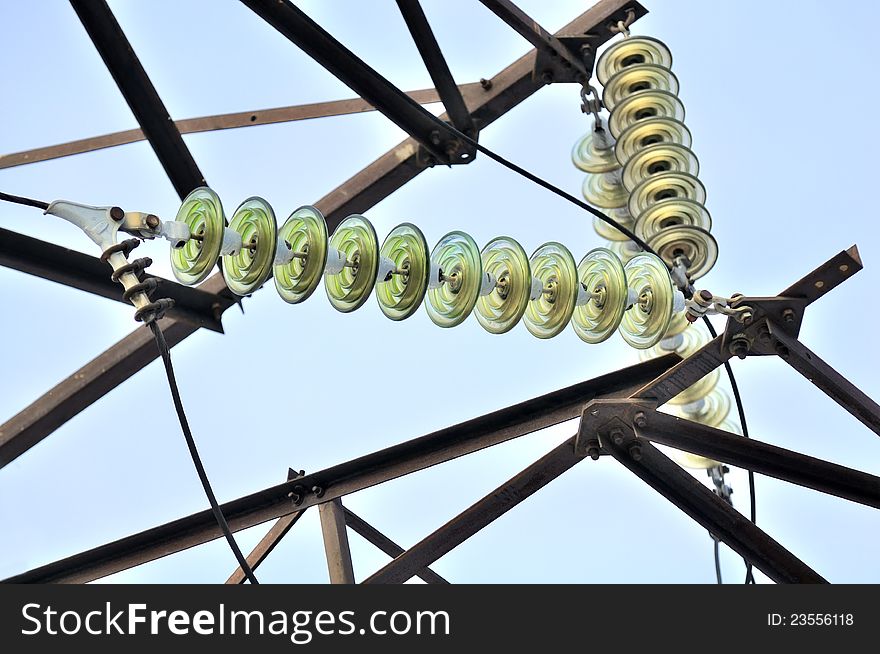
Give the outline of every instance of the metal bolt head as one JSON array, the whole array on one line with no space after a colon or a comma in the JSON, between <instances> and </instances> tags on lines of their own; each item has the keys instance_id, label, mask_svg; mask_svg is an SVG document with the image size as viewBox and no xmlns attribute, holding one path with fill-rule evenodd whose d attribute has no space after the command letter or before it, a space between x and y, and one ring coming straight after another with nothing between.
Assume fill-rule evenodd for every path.
<instances>
[{"instance_id":1,"label":"metal bolt head","mask_svg":"<svg viewBox=\"0 0 880 654\"><path fill-rule=\"evenodd\" d=\"M598 460L600 456L600 449L594 446L587 449L587 453L589 457L593 460Z\"/></svg>"},{"instance_id":2,"label":"metal bolt head","mask_svg":"<svg viewBox=\"0 0 880 654\"><path fill-rule=\"evenodd\" d=\"M145 219L147 226L152 229L159 227L160 221L158 217L152 214L148 214Z\"/></svg>"},{"instance_id":3,"label":"metal bolt head","mask_svg":"<svg viewBox=\"0 0 880 654\"><path fill-rule=\"evenodd\" d=\"M642 458L642 447L638 442L634 442L629 446L628 451L632 459L639 462Z\"/></svg>"},{"instance_id":4,"label":"metal bolt head","mask_svg":"<svg viewBox=\"0 0 880 654\"><path fill-rule=\"evenodd\" d=\"M746 311L741 314L741 320L744 325L748 325L752 323L753 319L753 315L751 311Z\"/></svg>"},{"instance_id":5,"label":"metal bolt head","mask_svg":"<svg viewBox=\"0 0 880 654\"><path fill-rule=\"evenodd\" d=\"M110 216L113 220L118 222L124 220L125 212L119 206L115 206L110 209Z\"/></svg>"},{"instance_id":6,"label":"metal bolt head","mask_svg":"<svg viewBox=\"0 0 880 654\"><path fill-rule=\"evenodd\" d=\"M633 423L636 427L643 428L647 425L647 419L645 413L639 412L635 414L633 419Z\"/></svg>"},{"instance_id":7,"label":"metal bolt head","mask_svg":"<svg viewBox=\"0 0 880 654\"><path fill-rule=\"evenodd\" d=\"M781 357L785 358L790 354L789 350L786 346L779 342L777 342L775 348L776 353Z\"/></svg>"},{"instance_id":8,"label":"metal bolt head","mask_svg":"<svg viewBox=\"0 0 880 654\"><path fill-rule=\"evenodd\" d=\"M493 85L493 82L488 79L482 78L479 80L480 86L481 84L482 89L487 91L491 89Z\"/></svg>"},{"instance_id":9,"label":"metal bolt head","mask_svg":"<svg viewBox=\"0 0 880 654\"><path fill-rule=\"evenodd\" d=\"M765 323L759 327L757 335L758 339L765 343L770 340L770 332L768 327Z\"/></svg>"},{"instance_id":10,"label":"metal bolt head","mask_svg":"<svg viewBox=\"0 0 880 654\"><path fill-rule=\"evenodd\" d=\"M782 315L783 320L787 323L791 323L795 321L796 315L795 310L788 308L783 310Z\"/></svg>"},{"instance_id":11,"label":"metal bolt head","mask_svg":"<svg viewBox=\"0 0 880 654\"><path fill-rule=\"evenodd\" d=\"M748 339L741 335L736 335L729 344L729 352L733 355L741 359L745 359L749 351L750 347Z\"/></svg>"},{"instance_id":12,"label":"metal bolt head","mask_svg":"<svg viewBox=\"0 0 880 654\"><path fill-rule=\"evenodd\" d=\"M623 443L624 439L624 433L620 429L616 429L610 432L610 436L614 444L619 446Z\"/></svg>"},{"instance_id":13,"label":"metal bolt head","mask_svg":"<svg viewBox=\"0 0 880 654\"><path fill-rule=\"evenodd\" d=\"M429 137L430 142L434 145L439 145L441 141L441 137L438 130L432 130Z\"/></svg>"}]
</instances>

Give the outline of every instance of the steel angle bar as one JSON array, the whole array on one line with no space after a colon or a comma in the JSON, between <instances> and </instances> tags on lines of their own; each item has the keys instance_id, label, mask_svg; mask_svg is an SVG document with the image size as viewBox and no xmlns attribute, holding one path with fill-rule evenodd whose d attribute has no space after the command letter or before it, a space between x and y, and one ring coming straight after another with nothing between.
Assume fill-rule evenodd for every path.
<instances>
[{"instance_id":1,"label":"steel angle bar","mask_svg":"<svg viewBox=\"0 0 880 654\"><path fill-rule=\"evenodd\" d=\"M201 133L222 130L299 121L324 117L340 116L374 111L375 107L361 98L346 99L215 115L175 120L174 125L181 134ZM133 143L145 140L143 130L136 128L28 150L0 155L0 170ZM412 99L422 105L442 101L436 89L422 89L406 92ZM476 104L482 91L481 83L476 82L459 85L458 91L469 104Z\"/></svg>"},{"instance_id":2,"label":"steel angle bar","mask_svg":"<svg viewBox=\"0 0 880 654\"><path fill-rule=\"evenodd\" d=\"M695 454L870 506L880 509L880 477L842 466L684 419L654 411L643 412L635 431L637 436Z\"/></svg>"},{"instance_id":3,"label":"steel angle bar","mask_svg":"<svg viewBox=\"0 0 880 654\"><path fill-rule=\"evenodd\" d=\"M241 0L245 5L397 125L418 142L435 162L446 164L469 163L473 156L460 156L466 154L454 130L435 117L363 61L293 4L284 0Z\"/></svg>"},{"instance_id":4,"label":"steel angle bar","mask_svg":"<svg viewBox=\"0 0 880 654\"><path fill-rule=\"evenodd\" d=\"M826 583L822 577L688 473L646 441L637 440L630 431L624 431L625 436L617 443L605 433L600 435L602 445L615 459L697 522L777 583Z\"/></svg>"},{"instance_id":5,"label":"steel angle bar","mask_svg":"<svg viewBox=\"0 0 880 654\"><path fill-rule=\"evenodd\" d=\"M397 0L397 4L446 110L453 125L460 131L473 138L477 137L476 128L465 103L460 89L456 84L438 43L418 0Z\"/></svg>"},{"instance_id":6,"label":"steel angle bar","mask_svg":"<svg viewBox=\"0 0 880 654\"><path fill-rule=\"evenodd\" d=\"M111 280L109 266L95 257L5 229L0 228L0 265L120 302L130 307L130 303L123 299L122 288L119 283ZM162 297L173 299L176 304L165 313L168 317L184 323L222 333L221 313L235 302L229 293L210 293L200 288L190 287L143 272L141 279L157 278L160 282L159 292Z\"/></svg>"},{"instance_id":7,"label":"steel angle bar","mask_svg":"<svg viewBox=\"0 0 880 654\"><path fill-rule=\"evenodd\" d=\"M182 198L195 188L206 184L204 177L170 117L167 110L117 21L104 0L69 0L120 90L178 194Z\"/></svg>"},{"instance_id":8,"label":"steel angle bar","mask_svg":"<svg viewBox=\"0 0 880 654\"><path fill-rule=\"evenodd\" d=\"M340 498L335 498L318 506L330 581L334 584L354 584L355 580L347 532L344 510Z\"/></svg>"},{"instance_id":9,"label":"steel angle bar","mask_svg":"<svg viewBox=\"0 0 880 654\"><path fill-rule=\"evenodd\" d=\"M403 583L456 547L555 479L583 459L575 454L575 437L572 437L444 525L412 547L399 555L392 561L365 580L364 584L380 584Z\"/></svg>"},{"instance_id":10,"label":"steel angle bar","mask_svg":"<svg viewBox=\"0 0 880 654\"><path fill-rule=\"evenodd\" d=\"M391 480L579 416L585 404L596 397L624 397L679 359L676 355L669 355L590 380L346 462L223 504L221 508L232 530L237 531ZM212 512L207 510L147 530L15 576L5 581L21 583L52 582L80 583L89 581L222 537Z\"/></svg>"},{"instance_id":11,"label":"steel angle bar","mask_svg":"<svg viewBox=\"0 0 880 654\"><path fill-rule=\"evenodd\" d=\"M371 525L344 506L345 519L347 526L393 559L406 551L405 550ZM449 582L429 568L425 567L414 574L427 583L432 584L448 584Z\"/></svg>"},{"instance_id":12,"label":"steel angle bar","mask_svg":"<svg viewBox=\"0 0 880 654\"><path fill-rule=\"evenodd\" d=\"M880 435L880 405L862 391L797 339L787 334L774 323L769 323L769 336L776 341L775 350L779 357L878 435Z\"/></svg>"}]
</instances>

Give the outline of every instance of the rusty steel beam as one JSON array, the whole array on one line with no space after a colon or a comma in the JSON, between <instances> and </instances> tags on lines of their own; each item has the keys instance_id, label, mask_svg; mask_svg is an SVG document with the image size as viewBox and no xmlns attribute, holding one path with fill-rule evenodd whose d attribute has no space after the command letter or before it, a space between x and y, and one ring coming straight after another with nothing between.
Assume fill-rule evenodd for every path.
<instances>
[{"instance_id":1,"label":"rusty steel beam","mask_svg":"<svg viewBox=\"0 0 880 654\"><path fill-rule=\"evenodd\" d=\"M279 518L246 558L248 564L252 571L256 570L259 566L303 515L304 511L298 511ZM243 569L239 565L225 583L230 584L243 584L246 579ZM287 478L289 480L302 476L303 472L297 472L289 467Z\"/></svg>"},{"instance_id":2,"label":"rusty steel beam","mask_svg":"<svg viewBox=\"0 0 880 654\"><path fill-rule=\"evenodd\" d=\"M415 102L374 69L369 66L297 7L286 0L240 0L245 5L347 86L367 101L410 136L418 141L426 159L445 164L466 164L473 160L473 156L460 156L461 144L454 130L447 124L437 120L435 116Z\"/></svg>"},{"instance_id":3,"label":"rusty steel beam","mask_svg":"<svg viewBox=\"0 0 880 654\"><path fill-rule=\"evenodd\" d=\"M131 303L123 299L123 287L110 279L111 268L99 258L8 230L0 228L0 265L120 302L131 308ZM201 288L190 287L144 272L140 277L144 280L152 278L159 280L158 296L174 300L175 304L165 313L170 318L199 327L222 333L223 329L220 317L223 311L235 302L230 293L218 294L208 293Z\"/></svg>"},{"instance_id":4,"label":"rusty steel beam","mask_svg":"<svg viewBox=\"0 0 880 654\"><path fill-rule=\"evenodd\" d=\"M333 584L354 584L355 580L344 511L340 498L335 498L318 506L330 581Z\"/></svg>"},{"instance_id":5,"label":"rusty steel beam","mask_svg":"<svg viewBox=\"0 0 880 654\"><path fill-rule=\"evenodd\" d=\"M601 436L603 446L615 459L698 523L777 583L826 583L826 580L683 469L646 441L635 438L630 430L625 432L619 444L607 435Z\"/></svg>"},{"instance_id":6,"label":"rusty steel beam","mask_svg":"<svg viewBox=\"0 0 880 654\"><path fill-rule=\"evenodd\" d=\"M480 500L366 579L363 584L382 584L403 583L437 560L558 477L583 459L575 453L575 443L576 437L572 437Z\"/></svg>"},{"instance_id":7,"label":"rusty steel beam","mask_svg":"<svg viewBox=\"0 0 880 654\"><path fill-rule=\"evenodd\" d=\"M104 0L70 0L71 4L124 97L179 196L183 198L194 188L206 185L204 177L174 124L167 110L116 19Z\"/></svg>"},{"instance_id":8,"label":"rusty steel beam","mask_svg":"<svg viewBox=\"0 0 880 654\"><path fill-rule=\"evenodd\" d=\"M725 463L876 508L880 508L880 477L722 430L656 411L644 411L635 431L636 436Z\"/></svg>"},{"instance_id":9,"label":"rusty steel beam","mask_svg":"<svg viewBox=\"0 0 880 654\"><path fill-rule=\"evenodd\" d=\"M221 509L233 531L245 529L304 509L510 440L579 416L585 404L597 397L624 397L680 359L677 355L670 354L581 383L337 465L223 504ZM219 538L222 534L211 511L203 511L15 576L4 581L19 583L84 583Z\"/></svg>"},{"instance_id":10,"label":"rusty steel beam","mask_svg":"<svg viewBox=\"0 0 880 654\"><path fill-rule=\"evenodd\" d=\"M453 125L460 131L473 138L477 136L475 127L461 92L454 79L422 8L418 0L397 0L398 7L419 52L440 96Z\"/></svg>"},{"instance_id":11,"label":"rusty steel beam","mask_svg":"<svg viewBox=\"0 0 880 654\"><path fill-rule=\"evenodd\" d=\"M174 125L181 134L190 134L298 121L323 117L339 116L374 111L374 107L361 98L339 100L184 119L174 121ZM142 129L131 129L8 154L0 154L0 170L133 143L146 140ZM422 89L406 92L412 99L421 104L437 103L442 99L435 89ZM459 85L458 91L468 102L475 103L482 92L480 82Z\"/></svg>"},{"instance_id":12,"label":"rusty steel beam","mask_svg":"<svg viewBox=\"0 0 880 654\"><path fill-rule=\"evenodd\" d=\"M55 429L151 362L158 354L154 347L143 347L148 330L139 328L44 395L0 427L0 468L50 434ZM347 216L353 213L363 213L428 168L417 156L418 143L411 138L405 140L317 202L316 206L325 216L331 231ZM468 109L478 129L490 124L545 85L532 77L537 52L531 51L487 81L477 99L468 99ZM598 45L611 37L607 24L625 18L625 9L632 4L626 0L602 0L561 29L559 33L590 33ZM195 328L166 318L163 327L171 346L195 332ZM216 274L198 287L210 293L219 293L225 289L222 275Z\"/></svg>"},{"instance_id":13,"label":"rusty steel beam","mask_svg":"<svg viewBox=\"0 0 880 654\"><path fill-rule=\"evenodd\" d=\"M347 526L389 556L394 558L404 553L404 549L347 508L343 507ZM449 582L429 568L425 567L415 572L415 576L430 584L448 584Z\"/></svg>"}]
</instances>

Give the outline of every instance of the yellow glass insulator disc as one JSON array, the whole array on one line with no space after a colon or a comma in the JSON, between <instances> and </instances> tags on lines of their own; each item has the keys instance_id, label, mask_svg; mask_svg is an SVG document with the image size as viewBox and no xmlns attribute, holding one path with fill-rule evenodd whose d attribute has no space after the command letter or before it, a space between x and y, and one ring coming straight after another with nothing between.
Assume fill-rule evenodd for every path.
<instances>
[{"instance_id":1,"label":"yellow glass insulator disc","mask_svg":"<svg viewBox=\"0 0 880 654\"><path fill-rule=\"evenodd\" d=\"M653 64L642 64L624 68L611 78L604 87L602 98L603 105L609 111L613 111L617 105L629 97L644 92L658 90L677 95L679 91L679 83L675 75L667 68Z\"/></svg>"},{"instance_id":2,"label":"yellow glass insulator disc","mask_svg":"<svg viewBox=\"0 0 880 654\"><path fill-rule=\"evenodd\" d=\"M258 197L251 197L243 202L236 210L232 217L229 227L240 235L242 240L241 249L236 253L222 256L224 281L231 291L240 296L250 294L264 283L271 273L276 252L277 227L273 209L266 200Z\"/></svg>"},{"instance_id":3,"label":"yellow glass insulator disc","mask_svg":"<svg viewBox=\"0 0 880 654\"><path fill-rule=\"evenodd\" d=\"M582 171L590 173L603 173L615 170L621 167L614 153L614 141L610 134L605 129L598 131L593 129L580 138L573 146L571 156L573 164Z\"/></svg>"},{"instance_id":4,"label":"yellow glass insulator disc","mask_svg":"<svg viewBox=\"0 0 880 654\"><path fill-rule=\"evenodd\" d=\"M495 334L505 333L514 327L522 317L529 302L531 290L531 278L528 257L520 244L510 237L498 237L489 242L481 252L483 275L495 281L495 287L488 293L479 297L476 304L476 312L479 323L489 332Z\"/></svg>"},{"instance_id":5,"label":"yellow glass insulator disc","mask_svg":"<svg viewBox=\"0 0 880 654\"><path fill-rule=\"evenodd\" d=\"M221 201L214 191L206 187L199 187L190 192L183 201L174 220L186 223L192 236L179 248L172 248L170 255L173 273L176 279L183 284L194 285L204 280L210 273L220 254L226 222Z\"/></svg>"},{"instance_id":6,"label":"yellow glass insulator disc","mask_svg":"<svg viewBox=\"0 0 880 654\"><path fill-rule=\"evenodd\" d=\"M627 343L637 349L647 349L658 343L666 332L671 320L674 298L674 288L668 269L661 259L647 252L643 252L634 256L625 264L624 269L629 289L635 300L634 304L625 311L618 330Z\"/></svg>"},{"instance_id":7,"label":"yellow glass insulator disc","mask_svg":"<svg viewBox=\"0 0 880 654\"><path fill-rule=\"evenodd\" d=\"M656 119L665 118L683 122L685 115L684 107L680 99L671 93L664 91L657 90L655 91L647 91L633 95L620 102L610 114L609 123L609 130L614 137L618 138L630 127L643 122Z\"/></svg>"},{"instance_id":8,"label":"yellow glass insulator disc","mask_svg":"<svg viewBox=\"0 0 880 654\"><path fill-rule=\"evenodd\" d=\"M575 307L572 323L575 332L583 341L593 344L605 341L617 330L625 312L628 296L626 275L622 261L614 252L604 248L596 248L587 253L579 264L577 270L579 282L584 292L589 295L589 299Z\"/></svg>"},{"instance_id":9,"label":"yellow glass insulator disc","mask_svg":"<svg viewBox=\"0 0 880 654\"><path fill-rule=\"evenodd\" d=\"M439 277L438 284L427 291L426 309L432 321L438 326L447 328L456 326L465 320L473 310L480 293L482 277L482 268L480 252L478 246L468 234L458 231L453 231L441 238L431 253L431 268L437 270Z\"/></svg>"},{"instance_id":10,"label":"yellow glass insulator disc","mask_svg":"<svg viewBox=\"0 0 880 654\"><path fill-rule=\"evenodd\" d=\"M376 295L382 312L392 320L403 320L412 315L418 308L426 293L430 268L427 242L421 230L413 224L403 223L392 230L384 241L379 255L395 267L382 279L377 279Z\"/></svg>"},{"instance_id":11,"label":"yellow glass insulator disc","mask_svg":"<svg viewBox=\"0 0 880 654\"><path fill-rule=\"evenodd\" d=\"M548 242L539 247L528 260L534 287L540 286L540 293L535 297L534 288L523 318L529 332L536 337L544 339L551 338L561 333L571 320L578 295L578 277L574 259L570 252L564 245L554 242Z\"/></svg>"},{"instance_id":12,"label":"yellow glass insulator disc","mask_svg":"<svg viewBox=\"0 0 880 654\"><path fill-rule=\"evenodd\" d=\"M694 226L707 230L711 229L712 221L709 213L702 204L686 199L677 199L666 201L656 204L642 212L634 225L634 233L643 240L647 241L663 230L683 225Z\"/></svg>"},{"instance_id":13,"label":"yellow glass insulator disc","mask_svg":"<svg viewBox=\"0 0 880 654\"><path fill-rule=\"evenodd\" d=\"M354 214L344 219L336 229L330 239L329 246L337 251L345 260L345 264L339 272L324 275L325 289L331 303L338 311L346 313L356 310L366 301L374 286L378 269L379 253L378 239L374 227L364 216Z\"/></svg>"},{"instance_id":14,"label":"yellow glass insulator disc","mask_svg":"<svg viewBox=\"0 0 880 654\"><path fill-rule=\"evenodd\" d=\"M667 46L662 42L654 38L643 36L625 38L615 43L606 49L599 58L596 64L596 75L599 82L604 88L614 75L627 68L647 64L653 64L670 69L672 65L672 56Z\"/></svg>"},{"instance_id":15,"label":"yellow glass insulator disc","mask_svg":"<svg viewBox=\"0 0 880 654\"><path fill-rule=\"evenodd\" d=\"M276 288L279 294L286 302L294 304L304 301L311 295L320 283L326 265L328 232L324 217L319 210L311 206L303 206L293 212L278 231L278 239L285 242L296 256L287 263L278 264L273 267L273 276Z\"/></svg>"},{"instance_id":16,"label":"yellow glass insulator disc","mask_svg":"<svg viewBox=\"0 0 880 654\"><path fill-rule=\"evenodd\" d=\"M716 263L718 255L718 244L708 231L696 226L680 225L661 230L648 240L647 244L656 252L671 266L681 257L685 257L690 263L687 269L687 275L693 282L707 274Z\"/></svg>"},{"instance_id":17,"label":"yellow glass insulator disc","mask_svg":"<svg viewBox=\"0 0 880 654\"><path fill-rule=\"evenodd\" d=\"M687 173L675 172L669 172L648 177L631 191L628 203L628 208L631 216L636 219L647 209L657 204L671 200L686 199L702 204L706 203L706 190L702 183L694 176Z\"/></svg>"},{"instance_id":18,"label":"yellow glass insulator disc","mask_svg":"<svg viewBox=\"0 0 880 654\"><path fill-rule=\"evenodd\" d=\"M607 209L625 207L628 201L629 193L621 183L620 170L607 173L587 174L582 185L582 195L588 203L596 207Z\"/></svg>"},{"instance_id":19,"label":"yellow glass insulator disc","mask_svg":"<svg viewBox=\"0 0 880 654\"><path fill-rule=\"evenodd\" d=\"M664 174L670 172L681 172L696 176L699 172L699 161L691 150L681 145L673 144L658 144L646 148L638 152L628 160L623 169L621 180L623 185L628 191L632 191L644 180L656 175Z\"/></svg>"},{"instance_id":20,"label":"yellow glass insulator disc","mask_svg":"<svg viewBox=\"0 0 880 654\"><path fill-rule=\"evenodd\" d=\"M625 130L615 144L615 157L622 166L639 152L654 145L668 144L681 145L690 149L692 145L692 136L690 131L681 121L670 118L660 117L634 123Z\"/></svg>"}]
</instances>

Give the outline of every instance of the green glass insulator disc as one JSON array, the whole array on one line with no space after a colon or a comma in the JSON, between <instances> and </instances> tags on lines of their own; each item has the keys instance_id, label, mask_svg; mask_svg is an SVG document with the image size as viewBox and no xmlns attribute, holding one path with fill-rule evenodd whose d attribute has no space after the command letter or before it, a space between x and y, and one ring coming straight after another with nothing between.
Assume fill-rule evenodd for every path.
<instances>
[{"instance_id":1,"label":"green glass insulator disc","mask_svg":"<svg viewBox=\"0 0 880 654\"><path fill-rule=\"evenodd\" d=\"M421 230L413 224L403 223L392 230L384 241L380 251L380 256L392 262L396 270L387 275L386 279L378 279L376 294L382 312L391 320L403 320L412 315L418 308L424 298L427 288L430 265L427 242Z\"/></svg>"},{"instance_id":2,"label":"green glass insulator disc","mask_svg":"<svg viewBox=\"0 0 880 654\"><path fill-rule=\"evenodd\" d=\"M658 90L668 92L676 96L679 92L679 83L677 77L667 68L653 64L642 64L621 69L617 74L612 77L604 87L602 95L602 103L609 112L614 110L616 106L631 96L644 92Z\"/></svg>"},{"instance_id":3,"label":"green glass insulator disc","mask_svg":"<svg viewBox=\"0 0 880 654\"><path fill-rule=\"evenodd\" d=\"M276 249L277 228L273 209L266 200L258 197L251 197L246 200L236 209L229 226L241 236L242 246L238 253L222 256L224 279L229 289L238 296L248 295L261 286L268 278L272 270Z\"/></svg>"},{"instance_id":4,"label":"green glass insulator disc","mask_svg":"<svg viewBox=\"0 0 880 654\"><path fill-rule=\"evenodd\" d=\"M498 237L489 242L481 252L483 273L491 275L496 281L496 288L486 295L479 297L476 306L477 319L484 329L494 334L505 333L514 327L522 317L529 302L531 290L531 278L528 257L521 245L510 237Z\"/></svg>"},{"instance_id":5,"label":"green glass insulator disc","mask_svg":"<svg viewBox=\"0 0 880 654\"><path fill-rule=\"evenodd\" d=\"M682 145L661 143L647 147L633 155L627 162L623 169L622 178L622 183L625 188L631 191L646 179L656 175L664 174L670 172L681 172L696 176L699 172L699 162L696 156L690 149Z\"/></svg>"},{"instance_id":6,"label":"green glass insulator disc","mask_svg":"<svg viewBox=\"0 0 880 654\"><path fill-rule=\"evenodd\" d=\"M615 138L620 138L627 129L640 123L659 118L665 118L683 122L685 115L684 107L680 99L671 93L664 91L657 90L643 92L629 97L619 103L611 113L609 119L609 130Z\"/></svg>"},{"instance_id":7,"label":"green glass insulator disc","mask_svg":"<svg viewBox=\"0 0 880 654\"><path fill-rule=\"evenodd\" d=\"M706 203L706 191L704 185L695 177L687 173L672 172L651 176L644 180L631 192L628 204L629 213L635 220L646 210L660 203L681 199L686 199L702 204Z\"/></svg>"},{"instance_id":8,"label":"green glass insulator disc","mask_svg":"<svg viewBox=\"0 0 880 654\"><path fill-rule=\"evenodd\" d=\"M340 252L351 265L344 267L338 274L325 274L325 288L330 302L338 311L346 313L356 310L366 301L374 286L378 269L379 255L379 247L377 235L371 223L363 216L355 214L343 220L334 232L329 243L330 247Z\"/></svg>"},{"instance_id":9,"label":"green glass insulator disc","mask_svg":"<svg viewBox=\"0 0 880 654\"><path fill-rule=\"evenodd\" d=\"M646 36L624 38L608 47L599 58L596 64L596 77L604 88L616 74L625 69L646 64L652 64L671 69L672 63L672 57L669 49L662 41Z\"/></svg>"},{"instance_id":10,"label":"green glass insulator disc","mask_svg":"<svg viewBox=\"0 0 880 654\"><path fill-rule=\"evenodd\" d=\"M623 263L615 253L605 248L596 248L587 253L579 264L577 270L579 282L585 292L591 295L591 300L575 308L572 323L576 334L585 342L595 344L607 340L617 329L623 317L627 300L627 281Z\"/></svg>"},{"instance_id":11,"label":"green glass insulator disc","mask_svg":"<svg viewBox=\"0 0 880 654\"><path fill-rule=\"evenodd\" d=\"M278 231L278 239L289 244L292 252L305 256L293 258L290 262L273 266L273 275L276 288L279 294L286 302L294 304L306 300L314 291L321 281L327 258L327 249L328 233L325 219L319 210L311 206L302 206L292 213Z\"/></svg>"},{"instance_id":12,"label":"green glass insulator disc","mask_svg":"<svg viewBox=\"0 0 880 654\"><path fill-rule=\"evenodd\" d=\"M644 241L648 241L663 230L683 225L699 227L708 231L712 224L711 216L703 205L692 200L684 199L668 200L654 205L644 211L634 223L634 233Z\"/></svg>"},{"instance_id":13,"label":"green glass insulator disc","mask_svg":"<svg viewBox=\"0 0 880 654\"><path fill-rule=\"evenodd\" d=\"M694 281L706 275L715 265L718 255L718 244L714 237L706 230L696 226L684 225L678 225L661 230L649 239L647 243L670 267L678 257L684 256L691 262L686 271L690 280Z\"/></svg>"},{"instance_id":14,"label":"green glass insulator disc","mask_svg":"<svg viewBox=\"0 0 880 654\"><path fill-rule=\"evenodd\" d=\"M618 330L629 345L637 349L647 349L658 343L663 337L667 330L671 320L674 298L674 288L668 269L661 259L649 253L643 252L634 256L624 266L628 286L635 296L635 303L625 311Z\"/></svg>"},{"instance_id":15,"label":"green glass insulator disc","mask_svg":"<svg viewBox=\"0 0 880 654\"><path fill-rule=\"evenodd\" d=\"M194 285L204 280L210 273L220 254L226 222L220 199L214 191L206 187L199 187L190 192L184 200L174 220L186 223L193 237L186 241L181 248L172 248L170 255L173 273L176 279L183 284Z\"/></svg>"},{"instance_id":16,"label":"green glass insulator disc","mask_svg":"<svg viewBox=\"0 0 880 654\"><path fill-rule=\"evenodd\" d=\"M571 320L578 295L578 279L575 261L569 250L562 243L550 242L539 247L529 259L531 277L541 283L542 291L538 297L529 301L523 320L529 332L536 337L544 339L551 338L561 333Z\"/></svg>"},{"instance_id":17,"label":"green glass insulator disc","mask_svg":"<svg viewBox=\"0 0 880 654\"><path fill-rule=\"evenodd\" d=\"M614 140L606 130L600 132L592 129L583 136L577 140L572 149L571 157L574 165L579 169L588 173L604 173L619 169L620 165L615 155Z\"/></svg>"},{"instance_id":18,"label":"green glass insulator disc","mask_svg":"<svg viewBox=\"0 0 880 654\"><path fill-rule=\"evenodd\" d=\"M587 174L582 184L582 195L587 202L594 206L606 209L611 209L626 206L629 194L622 184L619 169L608 173Z\"/></svg>"},{"instance_id":19,"label":"green glass insulator disc","mask_svg":"<svg viewBox=\"0 0 880 654\"><path fill-rule=\"evenodd\" d=\"M628 236L603 220L597 217L593 217L593 224L595 232L601 237L607 240L616 241L625 241L630 240ZM632 231L635 222L626 207L611 209L605 209L604 213L623 227Z\"/></svg>"},{"instance_id":20,"label":"green glass insulator disc","mask_svg":"<svg viewBox=\"0 0 880 654\"><path fill-rule=\"evenodd\" d=\"M427 293L426 309L432 321L439 326L447 328L456 326L465 320L471 313L478 299L482 281L482 266L479 248L473 239L468 234L458 231L453 231L442 237L431 252L431 265L438 269L443 281L438 287L429 289Z\"/></svg>"},{"instance_id":21,"label":"green glass insulator disc","mask_svg":"<svg viewBox=\"0 0 880 654\"><path fill-rule=\"evenodd\" d=\"M624 165L639 152L654 145L668 144L681 145L690 149L692 145L692 135L688 128L680 121L671 118L659 117L634 123L621 134L615 145L615 155L618 162Z\"/></svg>"}]
</instances>

